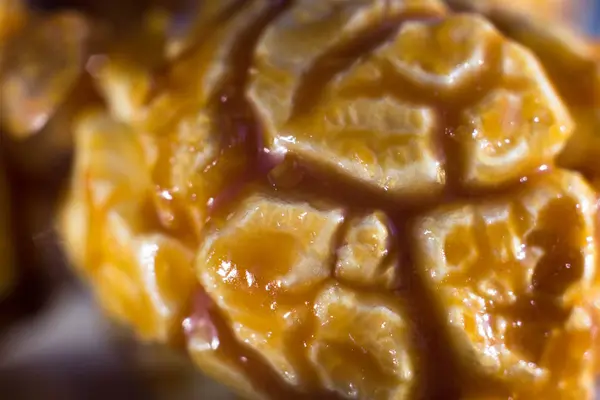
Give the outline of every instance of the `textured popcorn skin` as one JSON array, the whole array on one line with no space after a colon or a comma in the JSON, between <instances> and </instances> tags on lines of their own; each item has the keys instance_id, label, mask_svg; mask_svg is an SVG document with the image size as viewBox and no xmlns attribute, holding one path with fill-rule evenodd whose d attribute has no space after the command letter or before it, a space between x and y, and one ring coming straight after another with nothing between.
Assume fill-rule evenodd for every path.
<instances>
[{"instance_id":1,"label":"textured popcorn skin","mask_svg":"<svg viewBox=\"0 0 600 400\"><path fill-rule=\"evenodd\" d=\"M568 168L576 169L595 176L600 174L600 165L597 161L600 154L600 135L598 135L600 124L600 114L598 110L600 106L600 58L596 45L585 40L562 24L549 24L542 20L532 19L508 8L496 7L482 7L482 3L471 0L449 0L448 2L463 11L476 11L482 13L501 30L503 34L527 47L538 57L557 91L567 106L576 123L573 137L568 142L558 158L559 165Z\"/></svg>"},{"instance_id":2,"label":"textured popcorn skin","mask_svg":"<svg viewBox=\"0 0 600 400\"><path fill-rule=\"evenodd\" d=\"M143 62L114 48L92 59L90 80L106 103L77 114L73 126L75 154L71 182L60 222L69 256L110 314L132 326L141 338L184 348L199 367L248 398L311 398L392 399L435 398L590 399L594 398L598 289L598 208L595 127L599 104L594 86L581 86L585 102L570 94L565 75L584 70L595 84L598 70L585 45L569 46L567 37L541 28L524 35L514 17L497 12L459 13L437 0L232 1L203 1L196 18L174 34L167 29L152 61ZM553 62L566 54L569 62Z\"/></svg>"}]
</instances>

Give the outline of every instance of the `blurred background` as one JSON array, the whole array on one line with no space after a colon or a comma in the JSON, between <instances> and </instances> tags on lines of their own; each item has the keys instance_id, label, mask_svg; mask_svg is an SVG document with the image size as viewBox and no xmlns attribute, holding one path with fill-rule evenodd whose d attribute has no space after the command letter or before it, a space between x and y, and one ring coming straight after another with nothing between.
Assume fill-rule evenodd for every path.
<instances>
[{"instance_id":1,"label":"blurred background","mask_svg":"<svg viewBox=\"0 0 600 400\"><path fill-rule=\"evenodd\" d=\"M4 199L0 188L0 207L4 207L6 199L11 207L12 230L10 234L14 240L15 285L6 297L2 297L4 276L0 267L0 397L8 399L182 399L234 399L233 395L201 374L181 355L161 347L136 342L131 332L104 317L92 298L89 290L70 270L54 226L54 214L71 160L64 150L70 148L70 140L60 130L69 121L70 105L60 106L41 131L22 140L13 140L6 127L29 128L34 123L28 115L15 115L0 97L0 116L3 123L0 147L0 186L4 185L2 172L6 171L10 198ZM23 46L2 45L12 27L19 24L26 7L35 15L49 15L66 10L82 11L100 21L110 20L124 30L134 25L138 14L150 4L163 4L193 11L195 0L125 0L121 1L73 0L0 0L0 70L3 74L14 65L41 65L43 73L26 71L16 73L26 77L28 91L38 98L53 98L42 95L60 90L62 82L51 75L59 75L74 63L69 49L80 47L77 26L72 26L71 37L63 38L65 30L40 28L41 34L24 33L24 40L35 44ZM0 221L0 262L11 263L4 258L7 244L2 241L4 221ZM24 109L42 110L49 104L21 103Z\"/></svg>"},{"instance_id":2,"label":"blurred background","mask_svg":"<svg viewBox=\"0 0 600 400\"><path fill-rule=\"evenodd\" d=\"M8 162L9 185L12 191L11 203L18 205L12 215L17 245L16 259L21 275L12 294L0 303L0 337L0 395L8 399L162 399L184 400L191 399L234 399L233 395L195 370L186 359L163 348L136 342L130 332L103 317L85 286L70 273L52 222L53 205L46 200L56 197L56 181L36 179L36 174L23 174L17 163ZM574 19L578 28L600 37L600 0L589 0L584 9L578 10ZM29 0L29 6L41 10L54 10L64 8L88 8L93 11L92 1L78 0ZM58 162L53 166L56 177L68 171L68 165ZM134 7L134 0L122 2L118 7ZM31 149L9 149L27 153ZM33 143L43 147L46 143ZM195 0L181 0L189 3Z\"/></svg>"}]
</instances>

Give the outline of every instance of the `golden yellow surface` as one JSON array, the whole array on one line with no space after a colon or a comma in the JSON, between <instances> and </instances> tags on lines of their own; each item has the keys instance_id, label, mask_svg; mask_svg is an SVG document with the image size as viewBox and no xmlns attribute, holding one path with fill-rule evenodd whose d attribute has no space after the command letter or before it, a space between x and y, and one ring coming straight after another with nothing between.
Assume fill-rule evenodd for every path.
<instances>
[{"instance_id":1,"label":"golden yellow surface","mask_svg":"<svg viewBox=\"0 0 600 400\"><path fill-rule=\"evenodd\" d=\"M507 383L506 394L515 393L521 398L588 398L593 391L595 380L593 358L589 356L594 340L591 325L592 316L581 301L594 289L598 260L594 242L596 235L597 196L579 176L561 171L544 176L515 196L473 205L455 205L440 209L420 218L413 229L417 264L438 300L447 310L447 319L457 350L465 360L472 356L473 366Z\"/></svg>"},{"instance_id":2,"label":"golden yellow surface","mask_svg":"<svg viewBox=\"0 0 600 400\"><path fill-rule=\"evenodd\" d=\"M284 1L202 2L194 16L173 34L174 15L157 10L149 12L141 29L88 59L86 73L104 102L74 118L75 158L61 225L69 256L110 314L133 327L141 338L185 348L199 367L248 398L411 399L415 398L516 399L594 399L598 321L598 206L595 132L597 67L585 44L558 30L545 29L521 15L455 13L437 0ZM539 27L524 34L522 21Z\"/></svg>"},{"instance_id":3,"label":"golden yellow surface","mask_svg":"<svg viewBox=\"0 0 600 400\"><path fill-rule=\"evenodd\" d=\"M600 165L597 161L600 156L600 112L600 59L597 45L562 25L550 25L542 19L527 17L502 9L488 9L483 12L507 36L532 50L542 63L558 93L569 108L570 113L576 122L574 135L560 155L559 161L562 166L582 170L587 174L596 175L600 174ZM467 9L479 10L477 2Z\"/></svg>"}]
</instances>

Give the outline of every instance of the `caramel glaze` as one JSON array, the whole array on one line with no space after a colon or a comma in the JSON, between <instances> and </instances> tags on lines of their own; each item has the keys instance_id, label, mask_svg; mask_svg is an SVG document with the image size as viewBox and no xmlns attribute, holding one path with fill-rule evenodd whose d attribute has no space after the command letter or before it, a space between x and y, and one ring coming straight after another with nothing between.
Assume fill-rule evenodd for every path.
<instances>
[{"instance_id":1,"label":"caramel glaze","mask_svg":"<svg viewBox=\"0 0 600 400\"><path fill-rule=\"evenodd\" d=\"M496 9L484 10L486 16L506 36L528 47L538 58L542 63L545 70L559 94L576 117L580 113L593 113L600 105L600 95L598 83L600 68L599 60L590 43L585 43L580 36L569 37L567 32L556 32L545 23L537 19L514 13L509 10ZM575 168L591 181L597 180L597 171L589 163L594 161L586 158L581 160L574 166L572 160L565 164L564 160L559 157L558 162L559 167ZM461 2L447 1L455 11L479 11L473 2ZM596 319L593 335L597 343L600 338L598 328L600 321L600 317L596 311L593 315ZM595 246L600 246L600 215L597 219ZM583 118L579 123L584 125L593 123ZM598 308L597 300L592 300L591 307ZM600 360L596 360L596 370L600 372ZM600 187L595 185L596 191Z\"/></svg>"},{"instance_id":2,"label":"caramel glaze","mask_svg":"<svg viewBox=\"0 0 600 400\"><path fill-rule=\"evenodd\" d=\"M277 1L244 32L232 50L229 63L236 68L225 78L208 105L216 111L219 129L222 135L220 155L211 165L215 165L232 154L237 154L247 161L243 168L234 171L232 182L228 182L215 199L209 213L216 215L233 202L248 184L264 179L273 165L273 161L262 153L262 133L251 108L244 96L247 78L247 72L251 64L255 44L265 27L291 4L289 1ZM308 399L314 398L335 399L340 398L332 393L302 393L298 392L285 383L280 378L255 351L239 343L234 337L230 327L216 307L209 307L208 315L216 328L219 339L222 344L217 351L227 360L235 362L250 378L255 388L270 394L273 398ZM231 18L235 6L221 18ZM206 313L202 310L192 311L192 318L195 313ZM244 168L250 165L254 168Z\"/></svg>"},{"instance_id":3,"label":"caramel glaze","mask_svg":"<svg viewBox=\"0 0 600 400\"><path fill-rule=\"evenodd\" d=\"M274 178L268 173L283 162L262 151L261 127L243 94L246 81L246 72L251 60L253 44L266 25L290 3L286 2L275 6L254 24L238 43L230 60L237 69L223 84L210 105L218 111L220 127L223 136L221 155L240 147L247 150L248 164L255 166L239 173L232 183L223 188L211 211L210 219L223 217L239 195L251 186L271 187L275 195L281 187L294 193L311 193L317 198L347 205L347 216L359 215L373 209L383 209L390 217L393 242L389 258L402 254L398 267L398 277L392 294L406 311L412 335L412 348L415 355L420 381L414 394L415 398L434 399L460 398L463 386L475 382L483 388L492 386L508 394L508 389L501 389L499 382L491 382L457 361L444 328L444 319L425 283L415 269L410 249L410 228L413 217L433 209L440 204L467 199L472 203L494 198L499 193L515 193L521 190L522 182L534 182L542 175L551 171L551 165L507 185L482 192L465 190L459 182L462 157L454 137L460 109L477 102L498 82L499 41L491 44L483 75L459 88L459 94L453 93L452 98L461 97L461 103L454 107L444 93L426 91L406 79L395 77L385 79L394 84L358 88L361 94L374 97L382 96L397 87L402 89L402 98L412 103L434 105L440 122L436 135L440 152L448 157L445 161L449 182L442 196L424 204L409 203L402 205L369 190L322 171L315 171L301 160L285 160L285 176ZM299 114L308 111L319 94L319 89L335 74L390 37L405 20L435 20L436 16L424 15L406 15L397 20L389 21L363 34L356 42L348 43L319 60L305 76L303 89L296 94L294 112ZM228 325L213 306L209 312L223 344L219 350L227 359L236 360L255 385L266 390L275 398L337 398L333 393L307 394L298 393L281 381L260 356L235 340ZM538 315L541 311L524 304L513 311L524 317L532 313ZM553 279L539 276L536 281L541 286L555 284ZM542 301L539 307L555 312L553 305L545 305ZM553 238L535 238L531 241L552 242ZM364 288L353 287L357 291L372 291Z\"/></svg>"},{"instance_id":4,"label":"caramel glaze","mask_svg":"<svg viewBox=\"0 0 600 400\"><path fill-rule=\"evenodd\" d=\"M280 160L275 160L262 151L261 128L243 95L246 79L245 72L250 63L253 47L251 43L256 40L258 32L265 27L267 21L275 16L273 10L261 21L257 21L252 33L238 43L239 51L234 51L233 64L239 66L239 71L226 82L213 101L216 105L223 134L222 153L240 145L248 150L248 159L257 167L242 173L231 186L224 189L218 198L212 211L216 214L224 214L228 204L232 204L239 193L252 181L261 185L273 185L273 190L277 192L277 185L268 179L268 173ZM334 393L317 393L303 394L296 392L282 381L265 363L260 356L238 344L217 311L213 309L212 316L219 333L225 345L220 347L228 359L236 359L254 383L271 394L272 398L338 398ZM360 39L359 43L340 50L337 54L339 58L337 63L327 63L329 56L307 74L306 78L309 82L311 76L317 77L330 76L352 62L363 51L374 47L385 40L397 26L391 23ZM295 175L302 174L302 180L296 183L295 192L304 192L304 188L321 195L323 199L338 200L341 196L345 202L357 193L350 187L340 192L338 186L332 186L328 180L313 176L299 164L291 166L290 174ZM300 110L308 105L313 92L308 91L303 93L298 93L296 104ZM362 212L365 205L370 204L369 196L357 200L356 212ZM297 339L302 341L302 336L308 335L312 330L309 322ZM435 329L415 329L415 332L435 332ZM419 347L432 349L430 343L422 343ZM338 232L339 242L344 232L343 228ZM430 308L426 307L415 315L422 314ZM419 335L415 335L415 341L422 341ZM336 257L332 253L332 265ZM441 350L443 345L433 346ZM309 86L315 88L320 86L315 84ZM437 363L426 362L427 366ZM310 375L309 371L302 371L306 374ZM325 70L330 73L324 75ZM316 381L314 377L310 381Z\"/></svg>"},{"instance_id":5,"label":"caramel glaze","mask_svg":"<svg viewBox=\"0 0 600 400\"><path fill-rule=\"evenodd\" d=\"M228 63L234 67L224 80L209 103L209 108L215 112L222 137L219 154L212 166L226 159L239 157L243 162L228 171L233 180L225 183L209 208L207 223L201 232L190 235L192 229L186 221L186 212L175 205L174 225L165 226L152 203L148 205L148 229L169 232L193 246L204 231L227 216L230 209L243 194L257 186L278 196L284 188L287 195L303 197L307 192L319 200L346 205L345 225L340 229L336 241L340 243L350 218L376 209L385 211L390 218L391 250L386 257L390 260L398 258L397 277L391 294L407 315L418 380L412 398L435 399L459 399L468 383L509 392L497 382L491 382L461 362L454 352L445 327L444 317L426 283L416 268L411 251L411 228L414 218L445 203L464 200L474 203L495 198L500 193L510 196L552 171L554 165L548 165L508 184L485 191L466 190L460 181L464 160L455 137L459 121L460 110L481 100L499 80L499 41L495 40L489 47L483 71L476 80L468 81L452 93L452 99L461 98L460 104L455 104L444 92L428 91L388 71L383 71L386 84L356 88L362 96L377 97L390 93L414 104L426 104L434 107L439 121L436 136L438 151L443 154L448 183L442 195L424 202L417 199L400 204L395 200L329 172L317 171L301 159L275 158L264 151L262 128L254 111L244 95L256 41L270 22L290 6L292 1L274 1L272 5L240 36L229 57ZM254 386L267 392L274 398L337 399L338 395L328 392L302 393L286 384L258 353L236 340L231 327L219 310L208 302L196 300L208 296L198 287L196 299L190 299L185 318L209 318L213 323L221 344L217 350L223 358L236 363L250 378ZM296 115L309 112L322 87L336 74L385 41L407 20L436 21L440 16L424 12L404 15L400 18L386 21L359 34L355 40L344 44L317 61L303 79L302 89L295 94L294 111ZM542 272L535 276L535 285L542 291L558 292L556 273L567 283L579 270L553 271L551 277ZM564 313L541 299L533 309L524 303L509 311L525 316L551 310L559 322ZM555 237L532 235L528 244L559 249L561 242ZM168 64L155 72L155 93L168 83L161 80L170 70ZM241 0L217 18L217 24L232 17L239 6L248 2ZM383 296L391 295L381 290L352 287L357 292L366 291ZM310 323L294 339L300 341L313 330ZM95 213L91 213L90 229L99 229L103 222L94 220ZM318 381L308 369L302 372L310 383ZM331 256L332 266L336 256L334 245ZM176 62L185 60L188 54L184 52ZM91 231L90 240L99 236ZM293 354L294 358L305 358L300 354ZM550 217L543 216L544 221L552 221ZM395 93L396 88L402 88L402 93ZM536 353L535 347L527 350ZM210 175L210 168L203 173Z\"/></svg>"},{"instance_id":6,"label":"caramel glaze","mask_svg":"<svg viewBox=\"0 0 600 400\"><path fill-rule=\"evenodd\" d=\"M215 208L232 197L244 186L244 182L252 181L262 170L258 156L261 138L258 126L253 123L251 111L243 96L246 83L246 71L251 62L253 48L261 32L268 23L286 8L286 3L279 4L275 3L270 8L242 33L228 57L227 63L232 67L219 84L218 88L210 99L207 108L216 115L216 123L221 136L218 155L203 171L203 175L210 181L217 180L226 170L235 182L222 182L220 194L213 199L210 208ZM188 242L196 243L202 233L197 231L191 222L187 222L186 213L183 209L176 206L176 210L171 222L179 236L189 236L190 231L196 234L188 238ZM220 24L234 17L249 1L241 0L227 9L202 31L211 40L210 31ZM165 169L170 163L170 152L166 151L164 157L160 158L154 170L154 180L160 183ZM171 70L169 64L161 69L153 93L159 93L161 88L170 84L169 74ZM173 202L200 202L206 199L193 193L184 199L173 196ZM193 51L193 45L179 56L179 61L184 63ZM237 160L234 165L226 164L231 159ZM248 165L256 165L256 168L244 168ZM156 190L163 190L159 186Z\"/></svg>"},{"instance_id":7,"label":"caramel glaze","mask_svg":"<svg viewBox=\"0 0 600 400\"><path fill-rule=\"evenodd\" d=\"M252 186L270 187L276 196L280 186L290 189L290 185L284 182L292 178L293 193L303 198L302 193L312 193L320 199L349 205L347 216L360 215L370 209L383 209L393 216L390 231L394 233L392 250L387 257L394 257L407 234L407 221L413 210L398 211L398 204L370 192L346 182L339 183L339 177L325 176L312 170L300 160L295 161L276 159L263 151L261 126L244 95L248 68L251 62L253 46L261 32L273 18L289 6L291 2L279 2L252 26L247 34L243 34L232 53L231 64L236 66L235 72L228 77L211 101L211 106L218 111L220 129L222 133L221 156L240 147L247 151L248 164L255 167L241 171L218 195L209 211L209 219L223 218L238 197ZM411 326L414 353L425 359L419 360L424 382L436 382L436 385L417 385L415 398L458 398L459 390L450 371L455 370L452 356L442 332L441 316L426 317L436 308L426 292L425 285L412 270L402 269L396 291L399 300L410 298L410 302L402 302L407 308ZM362 55L386 41L404 21L417 19L434 21L438 16L423 13L412 15L405 15L396 20L388 21L357 36L355 41L347 43L316 62L304 78L306 90L297 93L295 101L295 113L307 112L318 93L318 88L337 72L343 70ZM214 307L209 310L222 344L219 349L228 360L236 360L241 369L246 372L256 387L263 389L274 398L341 398L337 394L329 392L300 393L284 383L256 352L242 345L234 338L228 325ZM283 178L272 179L271 170L285 162L286 173ZM300 341L312 331L310 320L295 339ZM312 372L307 369L303 372L309 382L317 382ZM406 258L401 261L401 265L411 265L410 252L404 251ZM426 100L416 87L411 91L416 99ZM347 225L337 232L339 244ZM335 263L335 248L331 256L331 265ZM352 288L359 291L369 290L362 288ZM454 196L454 192L449 191L448 196ZM295 358L306 356L295 354Z\"/></svg>"},{"instance_id":8,"label":"caramel glaze","mask_svg":"<svg viewBox=\"0 0 600 400\"><path fill-rule=\"evenodd\" d=\"M284 382L276 372L266 364L261 355L255 351L239 343L233 335L228 322L216 306L212 302L202 287L199 286L192 300L191 319L198 318L204 320L209 320L214 328L214 333L219 339L220 345L216 351L218 357L235 365L246 375L250 377L255 388L261 393L267 393L274 398L310 399L313 394L304 394L296 391ZM337 399L337 397L328 393L320 393L318 398L329 399ZM194 332L185 332L189 334Z\"/></svg>"},{"instance_id":9,"label":"caramel glaze","mask_svg":"<svg viewBox=\"0 0 600 400\"><path fill-rule=\"evenodd\" d=\"M578 35L570 36L570 32L559 30L564 28L559 25L555 27L548 27L546 22L502 8L478 9L476 2L464 1L447 1L455 11L482 11L502 34L530 49L542 63L545 71L561 97L572 112L573 116L577 119L579 114L589 112L600 107L600 95L598 82L600 73L600 61L593 52L592 45ZM575 168L589 179L593 178L598 172L588 165L591 160L582 160L576 165L571 165L573 161L566 163L559 156L558 163L560 167ZM577 122L585 125L591 122L582 120Z\"/></svg>"}]
</instances>

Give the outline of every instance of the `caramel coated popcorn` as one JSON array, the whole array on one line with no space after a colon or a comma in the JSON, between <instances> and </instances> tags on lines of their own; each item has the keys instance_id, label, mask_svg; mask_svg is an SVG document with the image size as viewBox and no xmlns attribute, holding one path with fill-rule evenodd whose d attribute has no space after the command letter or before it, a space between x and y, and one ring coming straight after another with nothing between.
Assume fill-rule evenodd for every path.
<instances>
[{"instance_id":1,"label":"caramel coated popcorn","mask_svg":"<svg viewBox=\"0 0 600 400\"><path fill-rule=\"evenodd\" d=\"M74 163L61 223L69 256L109 313L132 326L141 338L184 347L199 367L249 398L329 398L398 400L418 398L593 399L597 352L598 294L598 154L598 62L582 40L532 22L530 31L521 29L522 14L472 7L472 13L458 11L437 0L372 0L278 1L203 1L179 31L169 30L177 15L154 13L147 20L153 39L123 37L123 51L116 46L93 56L85 72L102 101L73 117ZM31 130L17 112L6 120L14 134ZM152 58L133 45L153 42ZM77 71L66 69L63 75L73 81Z\"/></svg>"}]
</instances>

